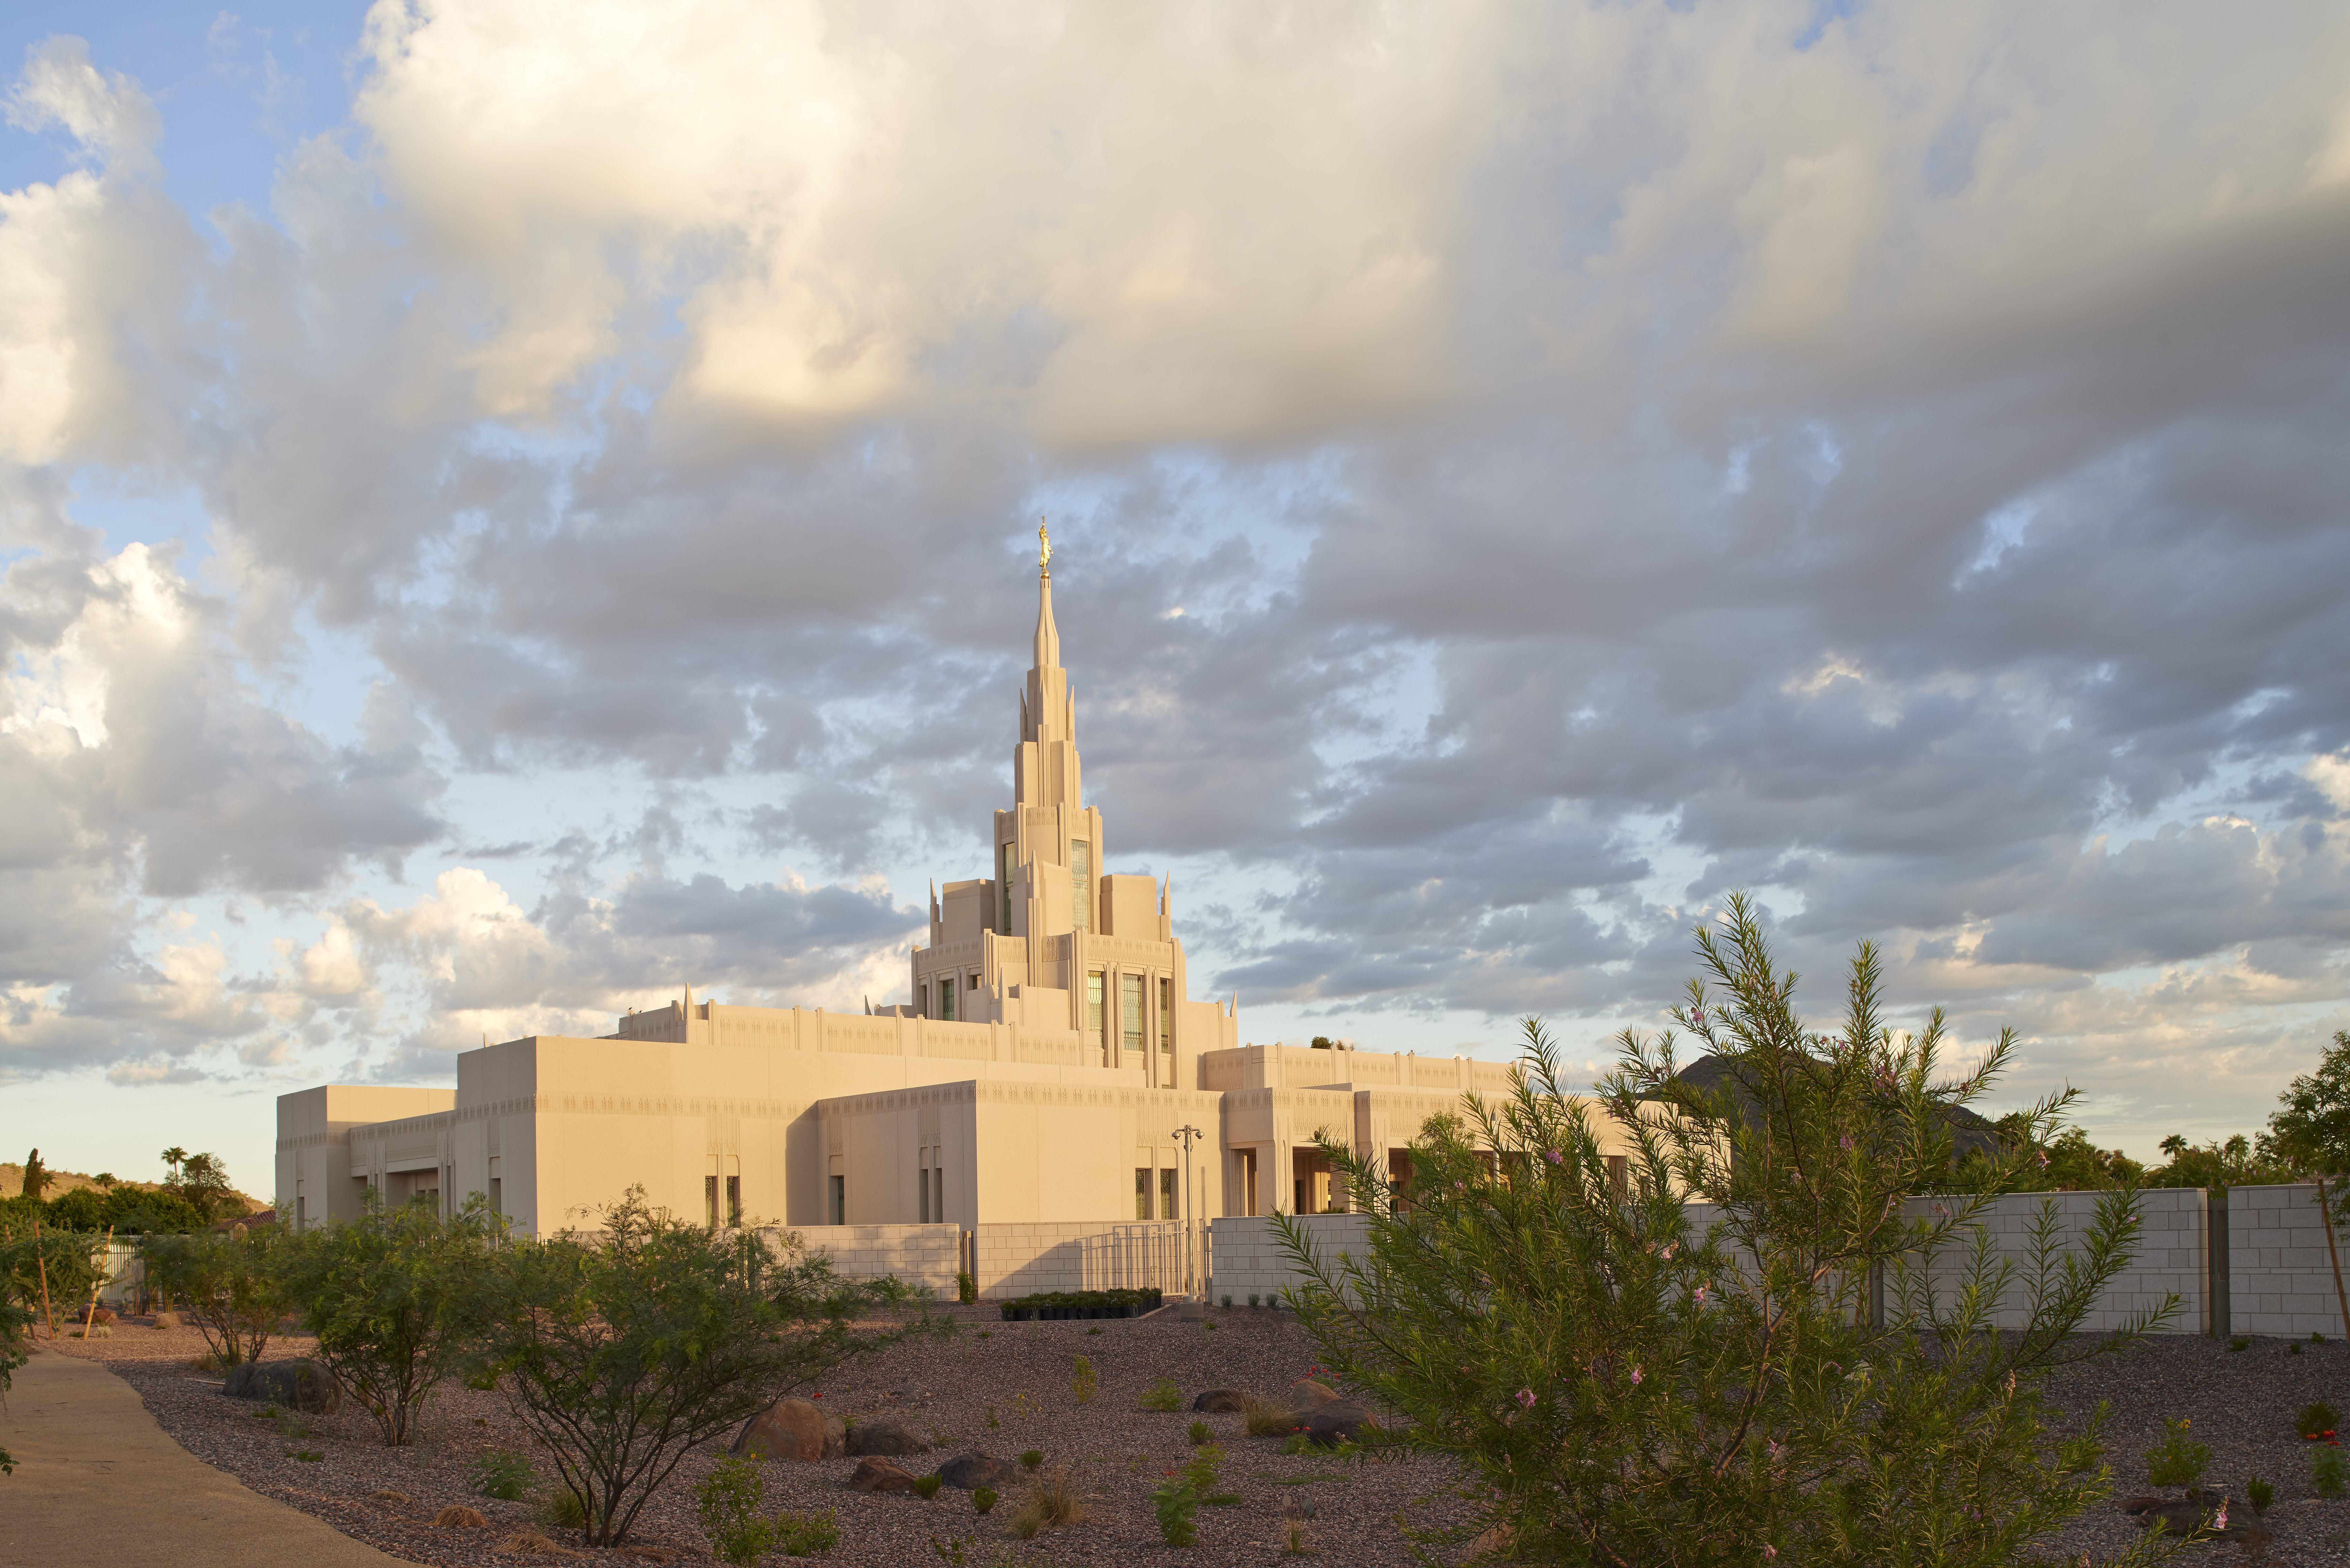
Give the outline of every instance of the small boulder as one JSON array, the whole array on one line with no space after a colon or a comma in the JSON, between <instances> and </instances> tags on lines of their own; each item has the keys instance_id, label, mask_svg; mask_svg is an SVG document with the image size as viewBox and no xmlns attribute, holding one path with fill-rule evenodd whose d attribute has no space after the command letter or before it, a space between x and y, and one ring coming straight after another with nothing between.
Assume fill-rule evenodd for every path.
<instances>
[{"instance_id":1,"label":"small boulder","mask_svg":"<svg viewBox=\"0 0 2350 1568\"><path fill-rule=\"evenodd\" d=\"M811 1461L841 1457L846 1451L846 1434L842 1421L809 1399L787 1397L749 1418L728 1449L734 1458L775 1458Z\"/></svg>"},{"instance_id":2,"label":"small boulder","mask_svg":"<svg viewBox=\"0 0 2350 1568\"><path fill-rule=\"evenodd\" d=\"M1001 1491L1007 1490L1019 1479L1020 1470L1011 1462L983 1453L974 1452L952 1458L941 1466L938 1472L944 1485L971 1491L987 1487Z\"/></svg>"},{"instance_id":3,"label":"small boulder","mask_svg":"<svg viewBox=\"0 0 2350 1568\"><path fill-rule=\"evenodd\" d=\"M338 1384L324 1366L305 1357L268 1362L242 1364L228 1370L224 1391L232 1397L266 1401L288 1409L318 1414L331 1414L339 1409L343 1398Z\"/></svg>"},{"instance_id":4,"label":"small boulder","mask_svg":"<svg viewBox=\"0 0 2350 1568\"><path fill-rule=\"evenodd\" d=\"M1293 1413L1302 1415L1339 1397L1336 1392L1328 1386L1310 1379L1301 1379L1290 1386L1288 1407Z\"/></svg>"},{"instance_id":5,"label":"small boulder","mask_svg":"<svg viewBox=\"0 0 2350 1568\"><path fill-rule=\"evenodd\" d=\"M869 1457L861 1459L849 1481L851 1490L867 1493L892 1492L905 1494L914 1491L915 1477L885 1458Z\"/></svg>"},{"instance_id":6,"label":"small boulder","mask_svg":"<svg viewBox=\"0 0 2350 1568\"><path fill-rule=\"evenodd\" d=\"M852 1456L874 1456L897 1457L928 1452L932 1445L901 1422L884 1419L858 1423L848 1431L847 1452Z\"/></svg>"},{"instance_id":7,"label":"small boulder","mask_svg":"<svg viewBox=\"0 0 2350 1568\"><path fill-rule=\"evenodd\" d=\"M1225 1388L1206 1390L1196 1397L1191 1407L1194 1412L1217 1413L1241 1413L1246 1410L1250 1402L1250 1396L1240 1390Z\"/></svg>"},{"instance_id":8,"label":"small boulder","mask_svg":"<svg viewBox=\"0 0 2350 1568\"><path fill-rule=\"evenodd\" d=\"M1302 1424L1305 1436L1317 1445L1335 1448L1341 1440L1360 1442L1365 1428L1376 1426L1369 1411L1359 1400L1339 1397L1324 1403L1305 1415Z\"/></svg>"},{"instance_id":9,"label":"small boulder","mask_svg":"<svg viewBox=\"0 0 2350 1568\"><path fill-rule=\"evenodd\" d=\"M178 1329L182 1325L180 1314L171 1311L162 1311L156 1314L153 1319L152 1327L157 1330Z\"/></svg>"}]
</instances>

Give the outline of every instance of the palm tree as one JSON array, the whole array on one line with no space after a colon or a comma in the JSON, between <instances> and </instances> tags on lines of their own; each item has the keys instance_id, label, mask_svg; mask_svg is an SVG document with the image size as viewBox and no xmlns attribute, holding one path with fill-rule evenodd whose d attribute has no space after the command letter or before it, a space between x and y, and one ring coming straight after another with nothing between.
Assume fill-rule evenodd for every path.
<instances>
[{"instance_id":1,"label":"palm tree","mask_svg":"<svg viewBox=\"0 0 2350 1568\"><path fill-rule=\"evenodd\" d=\"M170 1180L175 1186L179 1179L180 1166L188 1157L184 1148L175 1145L161 1152L170 1169Z\"/></svg>"}]
</instances>

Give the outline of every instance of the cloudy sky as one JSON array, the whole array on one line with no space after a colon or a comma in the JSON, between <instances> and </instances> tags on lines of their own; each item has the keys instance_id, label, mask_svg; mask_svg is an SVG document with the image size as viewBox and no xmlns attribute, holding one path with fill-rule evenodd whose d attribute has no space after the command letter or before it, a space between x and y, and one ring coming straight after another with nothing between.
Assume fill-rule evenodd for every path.
<instances>
[{"instance_id":1,"label":"cloudy sky","mask_svg":"<svg viewBox=\"0 0 2350 1568\"><path fill-rule=\"evenodd\" d=\"M1884 942L1902 1007L1946 1003L1970 1040L2012 1023L2028 1043L2009 1098L2073 1082L2103 1144L2251 1130L2350 1005L2350 7L2073 4L807 5L400 0L201 7L24 0L0 23L0 550L1 1154L145 1176L163 1143L216 1149L265 1194L275 1094L324 1080L452 1082L457 1050L535 1031L596 1033L687 981L728 1002L847 1007L903 998L928 878L983 875L987 812L1006 796L1040 514L1054 520L1058 612L1110 869L1170 875L1198 992L1240 992L1243 1036L1506 1055L1514 1015L1545 1012L1582 1061L1658 1013L1690 971L1688 930L1735 888L1755 889L1822 1007L1855 940Z\"/></svg>"}]
</instances>

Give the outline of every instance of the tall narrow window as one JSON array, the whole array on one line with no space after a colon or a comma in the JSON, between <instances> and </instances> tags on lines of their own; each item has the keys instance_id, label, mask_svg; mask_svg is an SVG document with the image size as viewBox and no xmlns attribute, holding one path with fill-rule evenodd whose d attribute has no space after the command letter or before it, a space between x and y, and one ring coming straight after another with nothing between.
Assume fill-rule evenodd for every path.
<instances>
[{"instance_id":1,"label":"tall narrow window","mask_svg":"<svg viewBox=\"0 0 2350 1568\"><path fill-rule=\"evenodd\" d=\"M1180 1218L1177 1199L1177 1171L1171 1168L1159 1170L1160 1219L1174 1220Z\"/></svg>"},{"instance_id":2,"label":"tall narrow window","mask_svg":"<svg viewBox=\"0 0 2350 1568\"><path fill-rule=\"evenodd\" d=\"M714 1175L705 1176L705 1193L706 1222L708 1229L716 1230L719 1222L718 1198L718 1178Z\"/></svg>"},{"instance_id":3,"label":"tall narrow window","mask_svg":"<svg viewBox=\"0 0 2350 1568\"><path fill-rule=\"evenodd\" d=\"M939 981L940 1009L939 1016L941 1021L953 1021L955 1017L955 980L950 976L941 978Z\"/></svg>"},{"instance_id":4,"label":"tall narrow window","mask_svg":"<svg viewBox=\"0 0 2350 1568\"><path fill-rule=\"evenodd\" d=\"M1090 843L1080 840L1071 842L1071 857L1073 929L1088 932L1091 929L1089 888L1091 878Z\"/></svg>"},{"instance_id":5,"label":"tall narrow window","mask_svg":"<svg viewBox=\"0 0 2350 1568\"><path fill-rule=\"evenodd\" d=\"M1240 1152L1242 1193L1244 1215L1253 1216L1259 1212L1257 1180L1257 1152L1252 1149Z\"/></svg>"},{"instance_id":6,"label":"tall narrow window","mask_svg":"<svg viewBox=\"0 0 2350 1568\"><path fill-rule=\"evenodd\" d=\"M943 1198L943 1166L934 1165L931 1170L932 1221L936 1223L945 1223L946 1218Z\"/></svg>"},{"instance_id":7,"label":"tall narrow window","mask_svg":"<svg viewBox=\"0 0 2350 1568\"><path fill-rule=\"evenodd\" d=\"M1092 971L1087 975L1087 1026L1091 1037L1097 1042L1104 1026L1104 976L1101 971Z\"/></svg>"},{"instance_id":8,"label":"tall narrow window","mask_svg":"<svg viewBox=\"0 0 2350 1568\"><path fill-rule=\"evenodd\" d=\"M1172 999L1171 978L1160 978L1158 983L1159 996L1159 1041L1161 1051L1171 1051L1172 1044L1171 1002Z\"/></svg>"},{"instance_id":9,"label":"tall narrow window","mask_svg":"<svg viewBox=\"0 0 2350 1568\"><path fill-rule=\"evenodd\" d=\"M931 1222L930 1174L927 1167L918 1168L918 1211L920 1223L927 1224Z\"/></svg>"},{"instance_id":10,"label":"tall narrow window","mask_svg":"<svg viewBox=\"0 0 2350 1568\"><path fill-rule=\"evenodd\" d=\"M1151 1217L1151 1170L1147 1168L1138 1168L1135 1172L1135 1218L1139 1220L1149 1220Z\"/></svg>"},{"instance_id":11,"label":"tall narrow window","mask_svg":"<svg viewBox=\"0 0 2350 1568\"><path fill-rule=\"evenodd\" d=\"M837 1225L846 1224L845 1176L834 1175L829 1178L829 1196L830 1223Z\"/></svg>"},{"instance_id":12,"label":"tall narrow window","mask_svg":"<svg viewBox=\"0 0 2350 1568\"><path fill-rule=\"evenodd\" d=\"M740 1228L743 1220L740 1182L740 1175L729 1175L725 1179L726 1190L727 1222L730 1227Z\"/></svg>"},{"instance_id":13,"label":"tall narrow window","mask_svg":"<svg viewBox=\"0 0 2350 1568\"><path fill-rule=\"evenodd\" d=\"M1000 845L997 864L997 878L999 892L1000 918L997 929L999 934L1009 935L1012 930L1012 874L1014 846L1008 842Z\"/></svg>"},{"instance_id":14,"label":"tall narrow window","mask_svg":"<svg viewBox=\"0 0 2350 1568\"><path fill-rule=\"evenodd\" d=\"M1614 1198L1619 1203L1628 1199L1628 1158L1621 1155L1606 1156L1607 1175Z\"/></svg>"},{"instance_id":15,"label":"tall narrow window","mask_svg":"<svg viewBox=\"0 0 2350 1568\"><path fill-rule=\"evenodd\" d=\"M1143 976L1122 973L1120 981L1121 1019L1124 1050L1139 1053L1143 1048Z\"/></svg>"}]
</instances>

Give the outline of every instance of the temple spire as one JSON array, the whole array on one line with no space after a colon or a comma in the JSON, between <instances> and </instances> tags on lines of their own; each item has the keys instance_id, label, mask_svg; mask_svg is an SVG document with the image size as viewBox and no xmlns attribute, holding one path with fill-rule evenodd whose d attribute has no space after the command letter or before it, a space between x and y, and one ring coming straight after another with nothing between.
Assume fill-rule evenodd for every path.
<instances>
[{"instance_id":1,"label":"temple spire","mask_svg":"<svg viewBox=\"0 0 2350 1568\"><path fill-rule=\"evenodd\" d=\"M1039 672L1057 669L1060 663L1057 630L1054 620L1049 567L1050 545L1045 530L1040 523L1040 549L1039 610L1034 641L1034 668Z\"/></svg>"}]
</instances>

